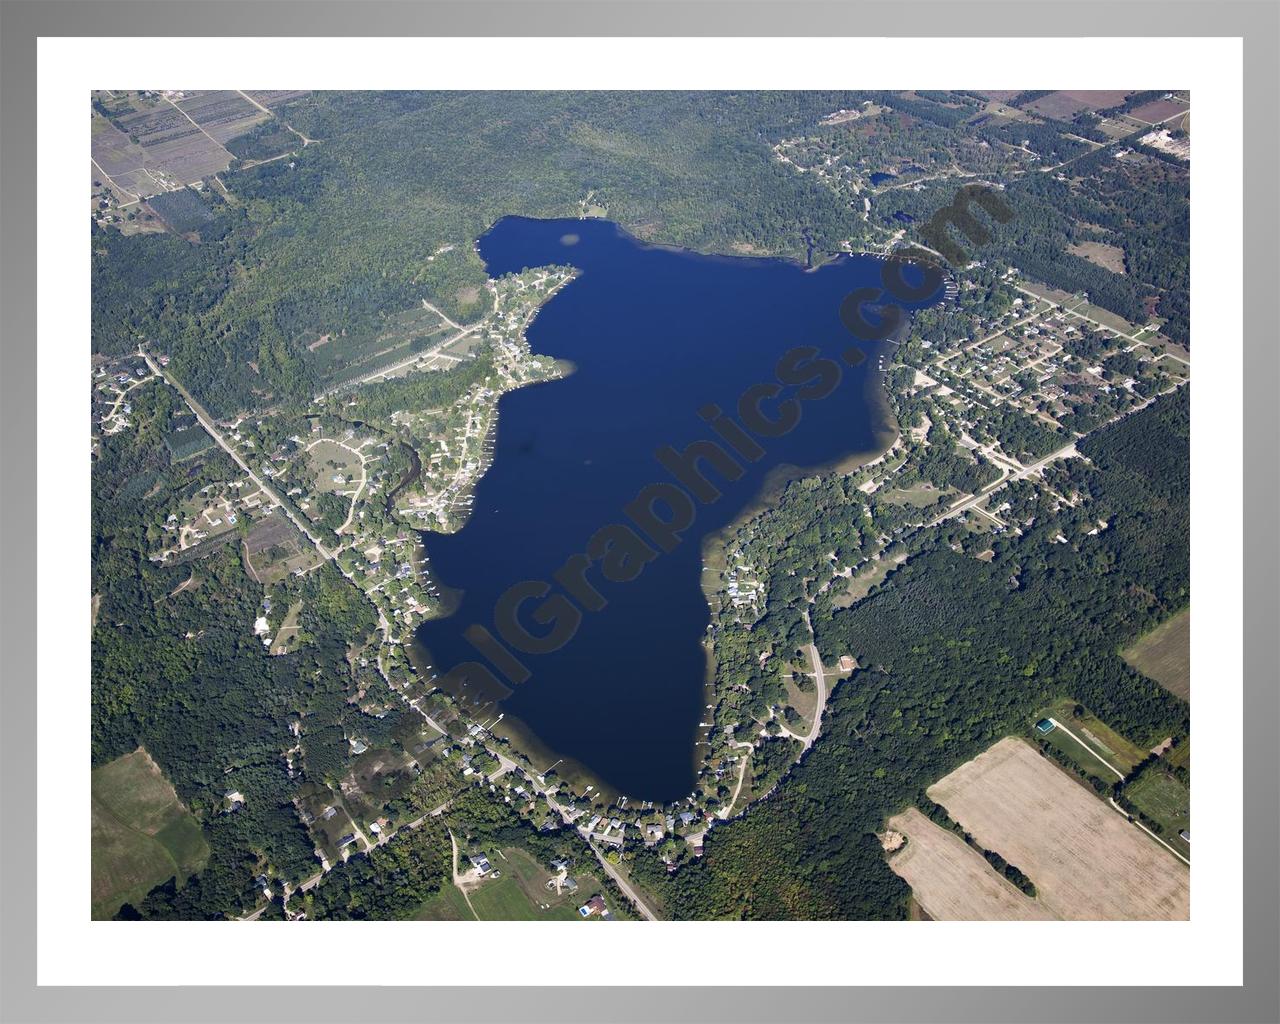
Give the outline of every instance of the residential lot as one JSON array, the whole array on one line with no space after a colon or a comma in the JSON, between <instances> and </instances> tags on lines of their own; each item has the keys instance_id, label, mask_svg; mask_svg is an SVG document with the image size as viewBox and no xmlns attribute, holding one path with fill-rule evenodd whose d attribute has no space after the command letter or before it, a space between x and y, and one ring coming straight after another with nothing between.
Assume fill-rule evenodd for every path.
<instances>
[{"instance_id":1,"label":"residential lot","mask_svg":"<svg viewBox=\"0 0 1280 1024\"><path fill-rule=\"evenodd\" d=\"M1043 905L1024 894L998 874L981 855L958 836L931 821L914 806L888 820L889 829L906 836L906 845L889 857L889 867L910 885L917 902L934 920L1048 920L1054 918Z\"/></svg>"},{"instance_id":2,"label":"residential lot","mask_svg":"<svg viewBox=\"0 0 1280 1024\"><path fill-rule=\"evenodd\" d=\"M994 851L1022 870L1036 885L1041 903L1056 917L1073 920L1184 920L1189 918L1189 872L1186 866L1101 800L1092 795L1022 740L1008 737L927 789L928 796L939 804L986 849Z\"/></svg>"}]
</instances>

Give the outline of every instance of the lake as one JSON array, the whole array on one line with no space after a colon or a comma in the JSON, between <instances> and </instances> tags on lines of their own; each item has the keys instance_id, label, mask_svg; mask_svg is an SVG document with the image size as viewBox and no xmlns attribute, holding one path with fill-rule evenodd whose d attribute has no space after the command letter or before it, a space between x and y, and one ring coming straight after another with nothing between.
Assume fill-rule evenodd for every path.
<instances>
[{"instance_id":1,"label":"lake","mask_svg":"<svg viewBox=\"0 0 1280 1024\"><path fill-rule=\"evenodd\" d=\"M445 685L482 719L504 713L504 730L532 740L539 771L560 757L600 785L635 798L668 801L688 796L694 783L700 722L705 722L706 636L710 614L700 584L703 542L760 502L764 490L799 472L882 451L895 431L881 387L881 343L859 343L840 321L840 306L854 288L879 286L883 262L871 256L843 256L812 270L785 260L712 256L645 244L606 220L543 220L511 217L500 220L478 243L490 277L550 264L574 266L580 275L549 300L527 331L533 351L573 363L569 377L508 392L499 402L492 466L476 487L472 514L465 528L452 535L424 534L436 580L460 593L454 614L419 627L419 659L436 673L468 663L483 665L511 689L498 708L482 706L490 694L474 669L456 670ZM713 404L730 416L718 424L740 447L718 441L728 463L693 462L678 479L654 454L668 444L678 453L701 439L716 441ZM489 643L485 659L462 633L477 624L503 639L496 617L507 625L502 650ZM603 529L588 569L555 575ZM624 511L648 485L659 485L638 508L642 525ZM512 614L494 615L504 594L524 597ZM730 425L744 423L738 401L747 393L750 436ZM791 357L775 378L786 351L812 345L818 353ZM853 367L843 355L859 345L868 358ZM687 514L668 531L655 524Z\"/></svg>"}]
</instances>

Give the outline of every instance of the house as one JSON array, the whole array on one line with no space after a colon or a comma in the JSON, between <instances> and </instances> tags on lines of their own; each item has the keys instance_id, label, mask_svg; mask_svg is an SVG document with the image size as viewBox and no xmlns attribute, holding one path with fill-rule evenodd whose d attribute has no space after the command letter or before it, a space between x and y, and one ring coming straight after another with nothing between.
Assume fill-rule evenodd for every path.
<instances>
[{"instance_id":1,"label":"house","mask_svg":"<svg viewBox=\"0 0 1280 1024\"><path fill-rule=\"evenodd\" d=\"M595 895L583 905L578 908L578 912L582 918L588 918L594 914L607 915L607 908L601 895Z\"/></svg>"},{"instance_id":2,"label":"house","mask_svg":"<svg viewBox=\"0 0 1280 1024\"><path fill-rule=\"evenodd\" d=\"M1178 834L1181 839L1189 844L1190 840L1189 829L1180 830Z\"/></svg>"},{"instance_id":3,"label":"house","mask_svg":"<svg viewBox=\"0 0 1280 1024\"><path fill-rule=\"evenodd\" d=\"M1038 721L1035 726L1036 730L1042 734L1047 734L1053 731L1057 724L1050 719L1045 718Z\"/></svg>"},{"instance_id":4,"label":"house","mask_svg":"<svg viewBox=\"0 0 1280 1024\"><path fill-rule=\"evenodd\" d=\"M344 848L349 845L356 842L356 837L353 833L349 833L340 839L339 844L340 849Z\"/></svg>"},{"instance_id":5,"label":"house","mask_svg":"<svg viewBox=\"0 0 1280 1024\"><path fill-rule=\"evenodd\" d=\"M491 865L486 856L482 853L469 858L470 862L476 870L478 874L482 877L491 870Z\"/></svg>"}]
</instances>

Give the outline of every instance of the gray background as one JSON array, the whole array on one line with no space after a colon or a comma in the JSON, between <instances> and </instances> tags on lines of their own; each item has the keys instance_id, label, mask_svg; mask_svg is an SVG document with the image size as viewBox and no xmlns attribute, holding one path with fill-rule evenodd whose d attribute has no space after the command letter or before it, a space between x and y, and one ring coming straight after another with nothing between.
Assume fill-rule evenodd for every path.
<instances>
[{"instance_id":1,"label":"gray background","mask_svg":"<svg viewBox=\"0 0 1280 1024\"><path fill-rule=\"evenodd\" d=\"M1074 2L897 3L533 3L262 0L200 3L0 1L0 346L0 583L0 635L5 657L0 703L0 795L5 836L0 852L0 1020L21 1021L494 1020L599 1021L603 1020L1184 1021L1280 1021L1280 897L1277 733L1280 726L1277 679L1280 561L1277 557L1278 466L1277 243L1280 227L1276 194L1280 11L1274 0L1229 2L1114 0ZM177 35L266 36L632 35L909 36L1231 36L1245 39L1245 516L1245 688L1244 981L1243 988L775 988L611 989L323 988L35 988L35 546L35 281L36 37L46 36ZM346 956L359 959L360 949L343 934ZM365 970L376 975L377 950L368 950ZM423 975L430 975L431 951L423 944ZM637 965L640 974L659 974L661 965Z\"/></svg>"}]
</instances>

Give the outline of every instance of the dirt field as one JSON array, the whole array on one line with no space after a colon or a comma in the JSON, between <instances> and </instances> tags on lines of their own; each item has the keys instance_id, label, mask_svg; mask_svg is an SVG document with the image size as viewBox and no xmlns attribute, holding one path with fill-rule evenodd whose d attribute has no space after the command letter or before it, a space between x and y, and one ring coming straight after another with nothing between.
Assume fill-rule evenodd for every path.
<instances>
[{"instance_id":1,"label":"dirt field","mask_svg":"<svg viewBox=\"0 0 1280 1024\"><path fill-rule=\"evenodd\" d=\"M1174 100L1156 100L1130 111L1129 116L1142 122L1154 124L1159 123L1179 112L1187 110L1187 104Z\"/></svg>"},{"instance_id":2,"label":"dirt field","mask_svg":"<svg viewBox=\"0 0 1280 1024\"><path fill-rule=\"evenodd\" d=\"M1135 669L1184 699L1190 700L1190 610L1186 609L1171 618L1121 652L1123 658Z\"/></svg>"},{"instance_id":3,"label":"dirt field","mask_svg":"<svg viewBox=\"0 0 1280 1024\"><path fill-rule=\"evenodd\" d=\"M250 530L245 542L248 566L254 578L263 583L274 583L297 570L307 570L318 564L320 558L312 545L293 525L282 511L277 510L271 514L256 521Z\"/></svg>"},{"instance_id":4,"label":"dirt field","mask_svg":"<svg viewBox=\"0 0 1280 1024\"><path fill-rule=\"evenodd\" d=\"M889 828L907 835L907 845L889 858L889 867L910 885L916 902L934 920L1049 920L1053 917L1041 904L1025 895L998 874L981 855L958 836L929 820L917 809L913 807L887 821Z\"/></svg>"},{"instance_id":5,"label":"dirt field","mask_svg":"<svg viewBox=\"0 0 1280 1024\"><path fill-rule=\"evenodd\" d=\"M929 788L927 792L986 849L997 852L1021 869L1036 885L1042 905L1054 916L1070 920L1184 920L1189 918L1189 871L1180 861L1100 799L1091 794L1023 740L1008 737Z\"/></svg>"},{"instance_id":6,"label":"dirt field","mask_svg":"<svg viewBox=\"0 0 1280 1024\"><path fill-rule=\"evenodd\" d=\"M1024 106L1028 109L1057 120L1068 120L1081 111L1107 108L1119 104L1126 94L1124 90L1094 91L1084 90L1056 91Z\"/></svg>"}]
</instances>

